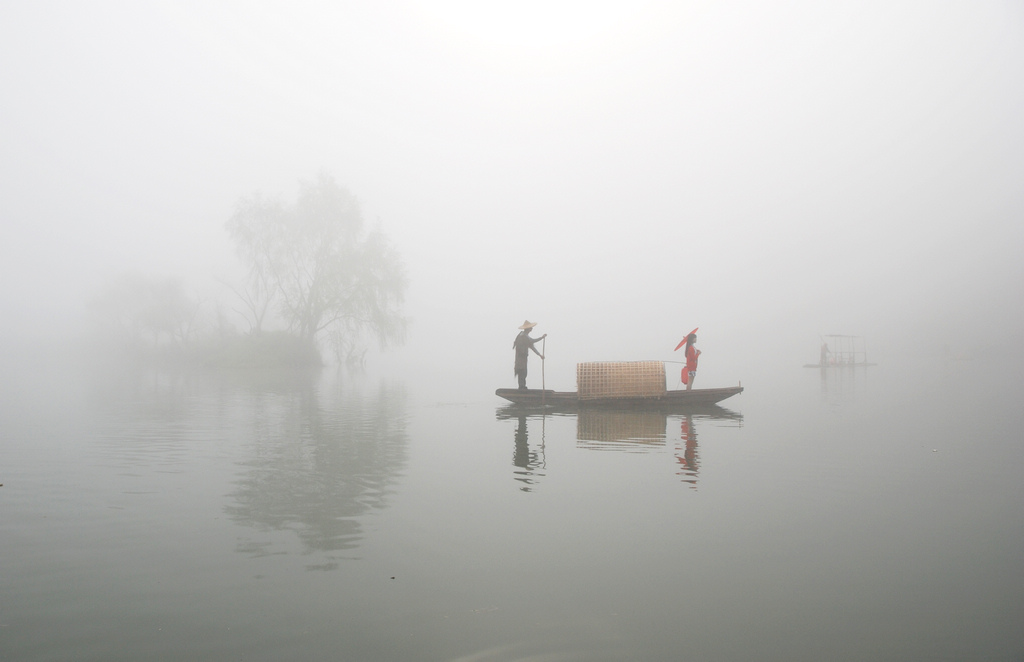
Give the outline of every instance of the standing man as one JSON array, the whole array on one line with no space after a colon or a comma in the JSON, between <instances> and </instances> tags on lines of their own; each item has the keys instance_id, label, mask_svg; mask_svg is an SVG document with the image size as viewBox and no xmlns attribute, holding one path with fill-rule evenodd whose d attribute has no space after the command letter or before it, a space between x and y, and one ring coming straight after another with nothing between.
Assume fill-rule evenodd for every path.
<instances>
[{"instance_id":1,"label":"standing man","mask_svg":"<svg viewBox=\"0 0 1024 662\"><path fill-rule=\"evenodd\" d=\"M514 374L518 377L518 386L520 390L526 390L527 365L528 361L528 352L531 350L543 359L544 357L534 346L536 342L546 337L546 334L536 339L530 337L530 332L537 323L532 323L527 320L518 328L521 330L515 339L513 345L515 352Z\"/></svg>"}]
</instances>

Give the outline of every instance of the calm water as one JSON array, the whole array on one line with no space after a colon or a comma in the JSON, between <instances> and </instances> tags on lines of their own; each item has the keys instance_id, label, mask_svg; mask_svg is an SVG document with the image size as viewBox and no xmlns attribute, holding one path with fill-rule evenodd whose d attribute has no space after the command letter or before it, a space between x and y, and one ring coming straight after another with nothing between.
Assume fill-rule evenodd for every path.
<instances>
[{"instance_id":1,"label":"calm water","mask_svg":"<svg viewBox=\"0 0 1024 662\"><path fill-rule=\"evenodd\" d=\"M7 660L917 660L1024 660L1024 452L1019 368L991 362L920 363L823 374L797 367L751 383L720 412L684 416L651 414L520 415L492 395L495 384L449 391L381 378L333 373L278 375L116 374L10 366L0 388L0 658Z\"/></svg>"}]
</instances>

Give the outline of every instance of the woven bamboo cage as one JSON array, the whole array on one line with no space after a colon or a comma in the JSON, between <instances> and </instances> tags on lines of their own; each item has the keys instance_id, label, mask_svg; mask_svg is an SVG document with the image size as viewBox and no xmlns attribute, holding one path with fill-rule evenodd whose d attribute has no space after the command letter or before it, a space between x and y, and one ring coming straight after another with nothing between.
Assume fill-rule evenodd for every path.
<instances>
[{"instance_id":1,"label":"woven bamboo cage","mask_svg":"<svg viewBox=\"0 0 1024 662\"><path fill-rule=\"evenodd\" d=\"M659 397L664 395L666 391L664 362L659 361L643 361L639 362L594 362L577 364L577 388L579 400L621 397Z\"/></svg>"}]
</instances>

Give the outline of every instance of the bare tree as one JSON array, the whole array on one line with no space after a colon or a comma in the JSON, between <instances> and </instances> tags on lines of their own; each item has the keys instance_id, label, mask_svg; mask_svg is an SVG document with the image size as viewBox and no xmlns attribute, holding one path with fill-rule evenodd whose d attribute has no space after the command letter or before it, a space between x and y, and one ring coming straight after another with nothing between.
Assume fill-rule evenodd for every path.
<instances>
[{"instance_id":1,"label":"bare tree","mask_svg":"<svg viewBox=\"0 0 1024 662\"><path fill-rule=\"evenodd\" d=\"M296 204L288 206L257 196L240 200L235 213L226 225L239 255L249 268L247 296L241 296L259 329L268 304L273 301L288 324L291 332L312 344L325 334L339 355L352 355L363 334L370 333L384 346L402 339L407 322L400 312L407 281L401 259L385 235L378 228L365 233L362 215L357 199L325 173L312 183L302 182Z\"/></svg>"}]
</instances>

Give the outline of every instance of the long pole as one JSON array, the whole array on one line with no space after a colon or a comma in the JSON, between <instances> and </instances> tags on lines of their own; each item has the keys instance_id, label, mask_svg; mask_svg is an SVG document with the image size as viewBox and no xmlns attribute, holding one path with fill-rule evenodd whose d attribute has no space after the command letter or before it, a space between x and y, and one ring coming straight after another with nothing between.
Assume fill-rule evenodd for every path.
<instances>
[{"instance_id":1,"label":"long pole","mask_svg":"<svg viewBox=\"0 0 1024 662\"><path fill-rule=\"evenodd\" d=\"M545 372L546 346L546 336L542 340L542 406L546 405L545 404L546 393Z\"/></svg>"},{"instance_id":2,"label":"long pole","mask_svg":"<svg viewBox=\"0 0 1024 662\"><path fill-rule=\"evenodd\" d=\"M546 424L546 386L544 376L545 372L544 369L546 354L546 337L542 342L542 353L544 357L542 357L542 433L541 448L542 468L546 470L546 455L545 442L546 436L545 432Z\"/></svg>"}]
</instances>

